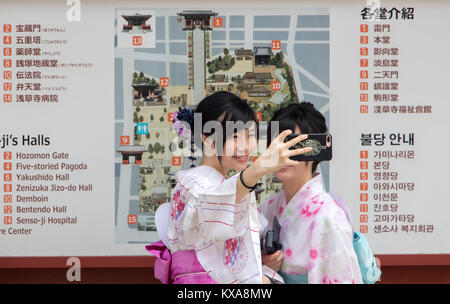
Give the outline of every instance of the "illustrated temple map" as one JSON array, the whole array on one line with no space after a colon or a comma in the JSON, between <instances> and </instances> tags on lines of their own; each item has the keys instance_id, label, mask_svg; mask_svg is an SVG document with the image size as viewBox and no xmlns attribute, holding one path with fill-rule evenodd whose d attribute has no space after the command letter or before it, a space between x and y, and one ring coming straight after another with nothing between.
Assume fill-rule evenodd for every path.
<instances>
[{"instance_id":1,"label":"illustrated temple map","mask_svg":"<svg viewBox=\"0 0 450 304\"><path fill-rule=\"evenodd\" d=\"M330 26L329 11L325 8L262 9L254 8L243 9L221 8L202 9L146 8L116 9L115 21L115 215L116 243L147 243L159 239L154 222L155 212L160 205L169 201L175 184L175 173L181 169L187 169L198 164L202 158L200 153L188 156L184 152L190 150L186 143L175 134L171 127L173 113L181 107L195 107L204 97L218 91L230 91L249 103L260 119L260 147L266 147L266 123L279 108L291 103L309 101L325 115L329 126L329 102ZM282 188L281 182L272 175L263 178L256 194L258 203ZM327 188L329 184L329 162L322 162L319 168Z\"/></svg>"}]
</instances>

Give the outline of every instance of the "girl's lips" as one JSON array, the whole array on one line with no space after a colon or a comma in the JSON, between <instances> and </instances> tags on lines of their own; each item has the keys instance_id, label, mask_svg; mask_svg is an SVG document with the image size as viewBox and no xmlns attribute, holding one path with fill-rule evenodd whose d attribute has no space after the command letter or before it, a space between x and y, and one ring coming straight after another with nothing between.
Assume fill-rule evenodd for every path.
<instances>
[{"instance_id":1,"label":"girl's lips","mask_svg":"<svg viewBox=\"0 0 450 304\"><path fill-rule=\"evenodd\" d=\"M289 165L287 166L286 166L279 170L279 172L283 172L288 170L288 169L292 167L293 166Z\"/></svg>"},{"instance_id":2,"label":"girl's lips","mask_svg":"<svg viewBox=\"0 0 450 304\"><path fill-rule=\"evenodd\" d=\"M234 156L235 159L241 162L248 162L249 158L249 156L241 157Z\"/></svg>"}]
</instances>

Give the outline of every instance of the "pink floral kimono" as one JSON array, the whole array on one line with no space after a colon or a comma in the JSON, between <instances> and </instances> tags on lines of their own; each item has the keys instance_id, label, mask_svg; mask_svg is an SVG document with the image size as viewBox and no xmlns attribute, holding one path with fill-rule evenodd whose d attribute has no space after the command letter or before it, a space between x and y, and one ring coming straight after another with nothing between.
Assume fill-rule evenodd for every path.
<instances>
[{"instance_id":1,"label":"pink floral kimono","mask_svg":"<svg viewBox=\"0 0 450 304\"><path fill-rule=\"evenodd\" d=\"M284 258L280 272L286 283L362 283L361 275L357 257L353 247L353 231L345 213L324 189L321 182L321 175L317 174L301 188L287 205L284 191L274 194L261 204L260 211L268 221L268 227L272 227L274 216L278 219L282 227L280 236L283 248Z\"/></svg>"},{"instance_id":2,"label":"pink floral kimono","mask_svg":"<svg viewBox=\"0 0 450 304\"><path fill-rule=\"evenodd\" d=\"M168 249L163 243L159 242L147 246L148 251L157 257L155 268L155 276L165 283L219 283L223 284L240 283L261 283L262 270L259 238L258 215L254 193L249 193L240 201L235 204L235 197L237 174L227 179L219 172L210 166L201 166L180 171L177 174L178 182L173 191L167 236L169 240Z\"/></svg>"}]
</instances>

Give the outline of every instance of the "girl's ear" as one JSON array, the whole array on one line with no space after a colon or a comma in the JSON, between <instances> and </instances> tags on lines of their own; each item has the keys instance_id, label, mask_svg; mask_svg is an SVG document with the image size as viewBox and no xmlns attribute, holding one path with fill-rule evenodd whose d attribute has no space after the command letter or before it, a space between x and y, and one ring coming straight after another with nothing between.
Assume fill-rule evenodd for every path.
<instances>
[{"instance_id":1,"label":"girl's ear","mask_svg":"<svg viewBox=\"0 0 450 304\"><path fill-rule=\"evenodd\" d=\"M214 136L208 136L208 137L204 134L202 134L202 139L203 145L205 148L204 152L207 156L211 156L215 154L215 145Z\"/></svg>"}]
</instances>

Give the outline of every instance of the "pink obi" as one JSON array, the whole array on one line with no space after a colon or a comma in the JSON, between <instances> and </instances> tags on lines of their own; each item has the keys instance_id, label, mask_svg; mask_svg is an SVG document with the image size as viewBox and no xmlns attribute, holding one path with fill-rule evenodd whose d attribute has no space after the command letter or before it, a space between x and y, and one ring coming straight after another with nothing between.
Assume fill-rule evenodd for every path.
<instances>
[{"instance_id":1,"label":"pink obi","mask_svg":"<svg viewBox=\"0 0 450 304\"><path fill-rule=\"evenodd\" d=\"M157 258L154 265L154 269L155 277L164 284L217 284L217 282L210 277L199 262L197 258L194 250L186 250L178 251L172 254L170 252L168 248L160 241L159 241L146 246L146 249L149 253Z\"/></svg>"}]
</instances>

